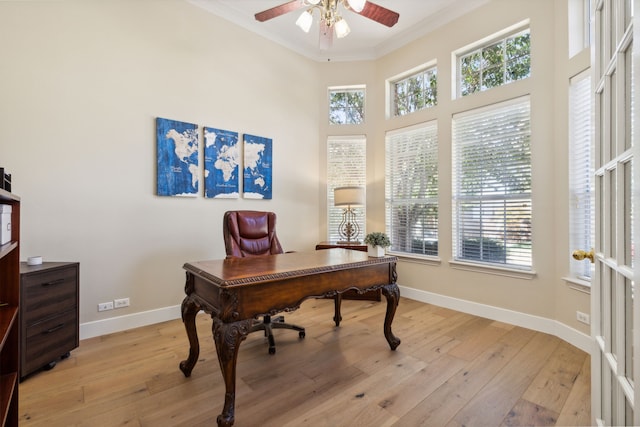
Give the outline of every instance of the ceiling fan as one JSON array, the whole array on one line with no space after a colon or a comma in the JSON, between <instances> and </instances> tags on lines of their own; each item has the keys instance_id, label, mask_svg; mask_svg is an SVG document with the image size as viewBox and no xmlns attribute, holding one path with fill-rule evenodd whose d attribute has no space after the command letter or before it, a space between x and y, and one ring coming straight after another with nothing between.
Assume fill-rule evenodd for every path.
<instances>
[{"instance_id":1,"label":"ceiling fan","mask_svg":"<svg viewBox=\"0 0 640 427\"><path fill-rule=\"evenodd\" d=\"M393 11L366 0L291 0L291 1L255 14L255 20L263 22L290 12L306 8L295 23L305 32L309 32L313 19L313 11L318 10L320 14L320 49L327 49L332 46L334 30L337 37L342 38L349 34L350 28L342 17L338 8L339 5L348 10L375 21L388 27L395 25L399 18L399 14Z\"/></svg>"}]
</instances>

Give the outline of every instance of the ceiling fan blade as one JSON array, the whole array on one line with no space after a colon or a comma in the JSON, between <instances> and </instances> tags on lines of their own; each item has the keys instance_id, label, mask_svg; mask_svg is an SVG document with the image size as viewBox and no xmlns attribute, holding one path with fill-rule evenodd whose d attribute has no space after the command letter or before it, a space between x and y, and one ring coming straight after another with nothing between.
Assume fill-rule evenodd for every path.
<instances>
[{"instance_id":1,"label":"ceiling fan blade","mask_svg":"<svg viewBox=\"0 0 640 427\"><path fill-rule=\"evenodd\" d=\"M334 35L333 27L327 25L326 21L322 20L320 24L319 46L320 50L327 50L332 47L333 41L333 33Z\"/></svg>"},{"instance_id":2,"label":"ceiling fan blade","mask_svg":"<svg viewBox=\"0 0 640 427\"><path fill-rule=\"evenodd\" d=\"M291 1L255 14L255 19L258 21L263 22L268 20L296 10L304 7L305 6L302 0L291 0Z\"/></svg>"},{"instance_id":3,"label":"ceiling fan blade","mask_svg":"<svg viewBox=\"0 0 640 427\"><path fill-rule=\"evenodd\" d=\"M394 26L397 22L399 18L399 14L398 13L378 5L367 0L362 11L358 12L350 8L348 8L352 11L386 26L390 27ZM349 4L345 2L345 4Z\"/></svg>"}]
</instances>

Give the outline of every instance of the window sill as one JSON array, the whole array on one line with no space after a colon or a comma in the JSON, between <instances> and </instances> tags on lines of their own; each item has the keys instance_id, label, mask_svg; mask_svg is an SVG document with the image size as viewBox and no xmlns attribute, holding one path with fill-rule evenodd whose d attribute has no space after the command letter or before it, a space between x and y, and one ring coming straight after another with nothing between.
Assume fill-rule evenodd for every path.
<instances>
[{"instance_id":1,"label":"window sill","mask_svg":"<svg viewBox=\"0 0 640 427\"><path fill-rule=\"evenodd\" d=\"M400 261L406 262L438 266L441 265L442 261L439 257L435 256L423 256L415 254L416 255L411 255L404 252L397 252L387 251L387 255L392 255L398 257Z\"/></svg>"},{"instance_id":2,"label":"window sill","mask_svg":"<svg viewBox=\"0 0 640 427\"><path fill-rule=\"evenodd\" d=\"M562 279L566 282L567 286L573 289L587 294L591 294L591 282L571 277L563 277Z\"/></svg>"},{"instance_id":3,"label":"window sill","mask_svg":"<svg viewBox=\"0 0 640 427\"><path fill-rule=\"evenodd\" d=\"M480 264L451 260L450 259L449 264L452 268L457 269L487 274L497 275L529 280L533 279L538 274L533 270L523 270L511 268L494 266L485 264Z\"/></svg>"}]
</instances>

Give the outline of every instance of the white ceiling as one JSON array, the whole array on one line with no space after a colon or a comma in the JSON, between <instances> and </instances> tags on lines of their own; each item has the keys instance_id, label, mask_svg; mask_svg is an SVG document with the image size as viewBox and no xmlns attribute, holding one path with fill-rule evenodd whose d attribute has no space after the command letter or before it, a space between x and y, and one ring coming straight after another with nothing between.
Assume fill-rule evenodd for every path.
<instances>
[{"instance_id":1,"label":"white ceiling","mask_svg":"<svg viewBox=\"0 0 640 427\"><path fill-rule=\"evenodd\" d=\"M373 0L376 4L399 13L400 17L397 24L390 28L350 11L343 10L342 16L351 28L351 32L347 37L340 39L334 37L333 46L328 50L319 50L319 37L318 14L314 14L314 23L309 33L305 33L294 23L304 9L299 10L277 17L265 22L259 22L254 19L254 14L287 2L289 0L188 0L189 2L238 25L286 47L306 57L319 61L344 61L376 59L426 34L489 1L490 0Z\"/></svg>"}]
</instances>

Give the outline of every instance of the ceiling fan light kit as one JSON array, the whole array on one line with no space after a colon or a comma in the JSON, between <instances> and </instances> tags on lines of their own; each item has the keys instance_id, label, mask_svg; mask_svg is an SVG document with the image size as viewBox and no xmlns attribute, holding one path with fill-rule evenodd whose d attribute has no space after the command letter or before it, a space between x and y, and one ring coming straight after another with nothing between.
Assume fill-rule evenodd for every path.
<instances>
[{"instance_id":1,"label":"ceiling fan light kit","mask_svg":"<svg viewBox=\"0 0 640 427\"><path fill-rule=\"evenodd\" d=\"M320 49L325 49L331 46L334 29L338 38L346 37L351 31L346 21L341 15L337 7L341 4L345 10L348 10L392 28L399 19L399 14L366 0L292 0L283 4L255 14L255 19L262 22L301 8L307 8L296 21L296 25L304 31L309 32L313 22L313 11L317 9L320 14Z\"/></svg>"},{"instance_id":2,"label":"ceiling fan light kit","mask_svg":"<svg viewBox=\"0 0 640 427\"><path fill-rule=\"evenodd\" d=\"M346 21L342 17L338 9L338 5L342 4L344 8L349 8L356 12L361 12L367 0L300 0L304 6L310 6L310 8L301 14L296 23L303 31L308 32L312 24L313 10L317 9L320 13L320 20L328 27L334 27L337 38L342 38L346 36L350 33L350 29Z\"/></svg>"}]
</instances>

